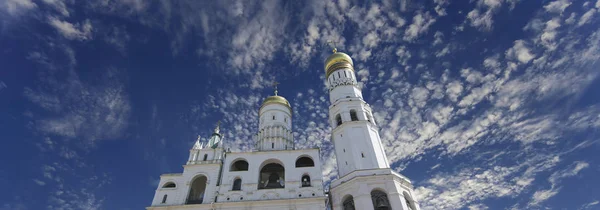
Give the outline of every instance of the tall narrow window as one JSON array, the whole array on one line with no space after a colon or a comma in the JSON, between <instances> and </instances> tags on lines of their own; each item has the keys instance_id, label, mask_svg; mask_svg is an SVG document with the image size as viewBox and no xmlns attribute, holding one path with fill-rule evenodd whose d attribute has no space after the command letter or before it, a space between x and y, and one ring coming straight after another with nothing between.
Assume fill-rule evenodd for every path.
<instances>
[{"instance_id":1,"label":"tall narrow window","mask_svg":"<svg viewBox=\"0 0 600 210\"><path fill-rule=\"evenodd\" d=\"M167 197L166 193L163 197L161 204L162 203L166 203Z\"/></svg>"},{"instance_id":2,"label":"tall narrow window","mask_svg":"<svg viewBox=\"0 0 600 210\"><path fill-rule=\"evenodd\" d=\"M347 75L347 72L345 70L344 73L345 77L349 77Z\"/></svg>"},{"instance_id":3,"label":"tall narrow window","mask_svg":"<svg viewBox=\"0 0 600 210\"><path fill-rule=\"evenodd\" d=\"M361 152L361 153L362 158L366 157L363 155L365 154Z\"/></svg>"},{"instance_id":4,"label":"tall narrow window","mask_svg":"<svg viewBox=\"0 0 600 210\"><path fill-rule=\"evenodd\" d=\"M341 78L341 75L339 71L337 72L338 74L338 78Z\"/></svg>"},{"instance_id":5,"label":"tall narrow window","mask_svg":"<svg viewBox=\"0 0 600 210\"><path fill-rule=\"evenodd\" d=\"M275 116L273 114L272 119L275 120Z\"/></svg>"},{"instance_id":6,"label":"tall narrow window","mask_svg":"<svg viewBox=\"0 0 600 210\"><path fill-rule=\"evenodd\" d=\"M341 125L342 123L342 119L340 114L337 114L335 120L336 118L336 122L337 126Z\"/></svg>"},{"instance_id":7,"label":"tall narrow window","mask_svg":"<svg viewBox=\"0 0 600 210\"><path fill-rule=\"evenodd\" d=\"M274 143L272 143L272 148L274 148Z\"/></svg>"},{"instance_id":8,"label":"tall narrow window","mask_svg":"<svg viewBox=\"0 0 600 210\"><path fill-rule=\"evenodd\" d=\"M354 109L350 110L350 114L352 122L353 121L358 121L357 113L356 110L352 110Z\"/></svg>"},{"instance_id":9,"label":"tall narrow window","mask_svg":"<svg viewBox=\"0 0 600 210\"><path fill-rule=\"evenodd\" d=\"M236 178L233 183L232 190L233 191L237 191L241 190L241 186L242 180L240 178Z\"/></svg>"},{"instance_id":10,"label":"tall narrow window","mask_svg":"<svg viewBox=\"0 0 600 210\"><path fill-rule=\"evenodd\" d=\"M373 190L371 193L371 195L373 206L375 210L387 210L391 209L389 201L386 193L382 191L378 190Z\"/></svg>"},{"instance_id":11,"label":"tall narrow window","mask_svg":"<svg viewBox=\"0 0 600 210\"><path fill-rule=\"evenodd\" d=\"M203 158L203 161L206 161L208 156L206 153Z\"/></svg>"}]
</instances>

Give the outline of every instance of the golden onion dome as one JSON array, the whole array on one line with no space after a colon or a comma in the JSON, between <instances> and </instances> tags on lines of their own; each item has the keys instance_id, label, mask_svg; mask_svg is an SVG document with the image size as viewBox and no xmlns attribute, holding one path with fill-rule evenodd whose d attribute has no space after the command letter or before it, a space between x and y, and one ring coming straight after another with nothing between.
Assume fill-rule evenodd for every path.
<instances>
[{"instance_id":1,"label":"golden onion dome","mask_svg":"<svg viewBox=\"0 0 600 210\"><path fill-rule=\"evenodd\" d=\"M354 71L352 58L348 55L344 53L335 51L336 52L329 56L325 62L326 78L333 72L338 69L347 68L353 71Z\"/></svg>"},{"instance_id":2,"label":"golden onion dome","mask_svg":"<svg viewBox=\"0 0 600 210\"><path fill-rule=\"evenodd\" d=\"M272 104L280 104L285 106L290 109L291 112L291 107L289 102L288 101L288 100L281 96L276 95L274 96L270 96L265 99L262 104L260 109L261 109L267 105Z\"/></svg>"}]
</instances>

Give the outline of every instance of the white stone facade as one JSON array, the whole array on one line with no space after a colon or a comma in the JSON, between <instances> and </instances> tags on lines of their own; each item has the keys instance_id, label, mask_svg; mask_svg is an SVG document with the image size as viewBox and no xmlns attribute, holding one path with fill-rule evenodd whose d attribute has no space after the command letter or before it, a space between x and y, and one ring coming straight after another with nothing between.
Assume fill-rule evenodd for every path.
<instances>
[{"instance_id":1,"label":"white stone facade","mask_svg":"<svg viewBox=\"0 0 600 210\"><path fill-rule=\"evenodd\" d=\"M364 100L354 72L352 59L347 55L335 52L326 61L327 86L330 94L329 120L332 127L331 139L337 159L338 178L330 183L328 193L323 188L324 184L319 149L297 149L293 139L291 106L285 98L275 95L266 98L259 111L259 124L254 151L246 152L226 152L223 147L223 138L218 125L206 145L197 141L192 148L182 174L162 174L151 205L148 210L252 209L269 210L289 209L300 210L326 209L341 210L419 210L418 202L414 200L413 187L409 179L391 169L370 106Z\"/></svg>"},{"instance_id":2,"label":"white stone facade","mask_svg":"<svg viewBox=\"0 0 600 210\"><path fill-rule=\"evenodd\" d=\"M350 209L371 210L380 209L419 210L418 203L414 201L411 182L405 177L391 170L378 130L377 125L373 117L371 107L364 100L356 79L351 58L345 54L335 52L327 61L326 65L327 81L330 97L329 118L332 128L332 140L336 157L339 178L330 184L330 197L332 210L346 210Z\"/></svg>"}]
</instances>

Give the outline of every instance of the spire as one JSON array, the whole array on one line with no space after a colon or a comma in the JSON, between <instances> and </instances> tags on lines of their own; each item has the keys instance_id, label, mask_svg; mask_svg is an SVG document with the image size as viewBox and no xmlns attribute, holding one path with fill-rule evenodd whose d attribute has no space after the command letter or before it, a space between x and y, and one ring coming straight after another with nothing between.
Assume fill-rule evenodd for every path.
<instances>
[{"instance_id":1,"label":"spire","mask_svg":"<svg viewBox=\"0 0 600 210\"><path fill-rule=\"evenodd\" d=\"M197 140L195 143L192 149L202 149L203 147L203 143L200 142L201 138L199 134Z\"/></svg>"},{"instance_id":2,"label":"spire","mask_svg":"<svg viewBox=\"0 0 600 210\"><path fill-rule=\"evenodd\" d=\"M335 53L337 52L337 48L336 47L337 41L328 40L327 42L330 46L331 48L332 46L332 52Z\"/></svg>"},{"instance_id":3,"label":"spire","mask_svg":"<svg viewBox=\"0 0 600 210\"><path fill-rule=\"evenodd\" d=\"M218 147L220 144L222 140L222 134L220 134L220 121L218 121L213 133L210 138L206 146L214 149Z\"/></svg>"},{"instance_id":4,"label":"spire","mask_svg":"<svg viewBox=\"0 0 600 210\"><path fill-rule=\"evenodd\" d=\"M274 91L274 95L277 96L278 96L278 89L277 85L280 84L280 82L279 84L276 80L274 83L273 81Z\"/></svg>"}]
</instances>

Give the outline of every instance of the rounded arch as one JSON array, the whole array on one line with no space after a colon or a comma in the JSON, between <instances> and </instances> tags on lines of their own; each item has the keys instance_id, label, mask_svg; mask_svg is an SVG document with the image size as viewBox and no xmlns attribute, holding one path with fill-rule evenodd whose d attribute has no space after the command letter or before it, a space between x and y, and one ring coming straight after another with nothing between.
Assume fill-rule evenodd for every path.
<instances>
[{"instance_id":1,"label":"rounded arch","mask_svg":"<svg viewBox=\"0 0 600 210\"><path fill-rule=\"evenodd\" d=\"M350 112L351 121L358 121L358 117L357 112L355 109L351 109Z\"/></svg>"},{"instance_id":2,"label":"rounded arch","mask_svg":"<svg viewBox=\"0 0 600 210\"><path fill-rule=\"evenodd\" d=\"M417 209L416 208L415 203L411 196L405 191L403 192L403 196L405 200L406 204L408 208L406 209L411 210Z\"/></svg>"},{"instance_id":3,"label":"rounded arch","mask_svg":"<svg viewBox=\"0 0 600 210\"><path fill-rule=\"evenodd\" d=\"M248 171L249 165L249 164L246 159L242 158L238 158L233 161L232 162L230 166L230 171Z\"/></svg>"},{"instance_id":4,"label":"rounded arch","mask_svg":"<svg viewBox=\"0 0 600 210\"><path fill-rule=\"evenodd\" d=\"M335 120L336 126L340 126L343 122L341 116L342 115L338 113L335 117Z\"/></svg>"},{"instance_id":5,"label":"rounded arch","mask_svg":"<svg viewBox=\"0 0 600 210\"><path fill-rule=\"evenodd\" d=\"M263 162L260 166L258 185L258 189L267 189L280 188L284 188L285 184L285 169L284 165L280 160L276 159L268 159Z\"/></svg>"},{"instance_id":6,"label":"rounded arch","mask_svg":"<svg viewBox=\"0 0 600 210\"><path fill-rule=\"evenodd\" d=\"M242 180L240 177L235 177L232 186L232 191L239 191L241 190Z\"/></svg>"},{"instance_id":7,"label":"rounded arch","mask_svg":"<svg viewBox=\"0 0 600 210\"><path fill-rule=\"evenodd\" d=\"M301 187L311 187L311 178L309 174L308 173L304 173L301 177Z\"/></svg>"},{"instance_id":8,"label":"rounded arch","mask_svg":"<svg viewBox=\"0 0 600 210\"><path fill-rule=\"evenodd\" d=\"M353 196L348 194L348 195L343 196L342 201L342 209L345 210L355 210L355 208Z\"/></svg>"},{"instance_id":9,"label":"rounded arch","mask_svg":"<svg viewBox=\"0 0 600 210\"><path fill-rule=\"evenodd\" d=\"M386 192L383 190L379 188L376 188L372 190L370 194L372 199L373 207L376 210L390 210L392 209Z\"/></svg>"},{"instance_id":10,"label":"rounded arch","mask_svg":"<svg viewBox=\"0 0 600 210\"><path fill-rule=\"evenodd\" d=\"M169 181L165 183L162 187L163 188L176 188L176 184L172 181Z\"/></svg>"},{"instance_id":11,"label":"rounded arch","mask_svg":"<svg viewBox=\"0 0 600 210\"><path fill-rule=\"evenodd\" d=\"M186 204L202 204L204 200L205 191L208 184L208 176L206 176L206 174L201 173L196 175L191 179L190 186L190 188L186 202Z\"/></svg>"},{"instance_id":12,"label":"rounded arch","mask_svg":"<svg viewBox=\"0 0 600 210\"><path fill-rule=\"evenodd\" d=\"M307 155L301 155L296 159L295 166L296 168L301 167L314 167L315 165L313 160L311 156Z\"/></svg>"}]
</instances>

